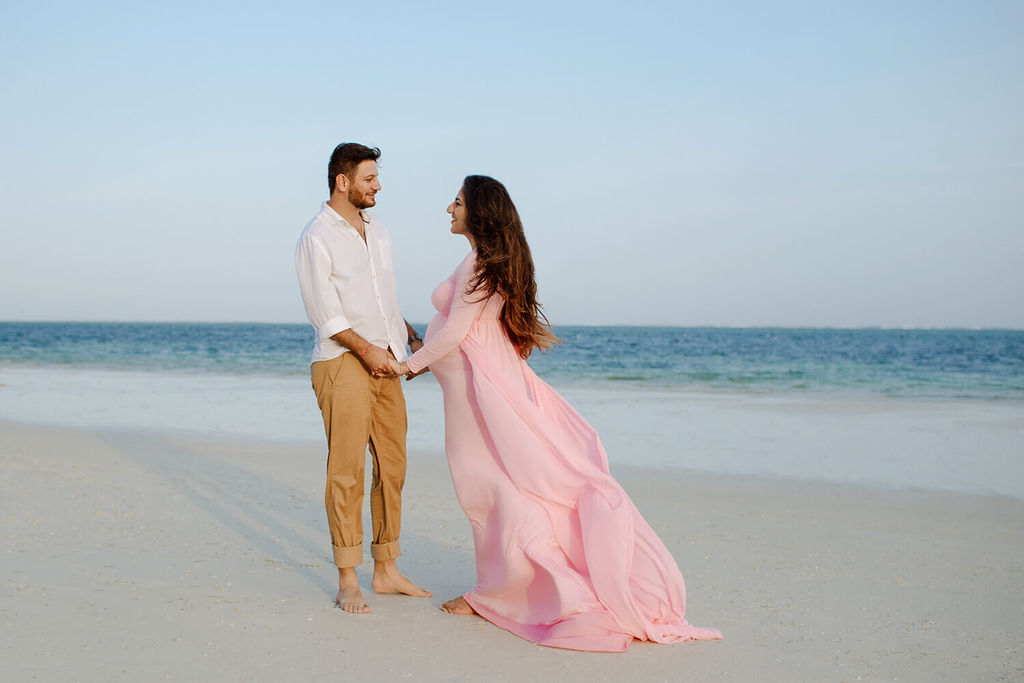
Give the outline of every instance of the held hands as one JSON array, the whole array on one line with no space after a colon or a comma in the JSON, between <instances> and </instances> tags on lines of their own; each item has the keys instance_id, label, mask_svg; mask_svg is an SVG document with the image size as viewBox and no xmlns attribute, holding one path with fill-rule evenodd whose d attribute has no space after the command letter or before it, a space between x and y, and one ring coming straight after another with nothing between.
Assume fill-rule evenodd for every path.
<instances>
[{"instance_id":1,"label":"held hands","mask_svg":"<svg viewBox=\"0 0 1024 683\"><path fill-rule=\"evenodd\" d=\"M406 362L399 362L392 358L390 361L390 366L393 376L401 375L405 375L407 381L412 379L428 371L427 367L417 372L412 372Z\"/></svg>"},{"instance_id":2,"label":"held hands","mask_svg":"<svg viewBox=\"0 0 1024 683\"><path fill-rule=\"evenodd\" d=\"M409 373L409 371L406 363L400 362L393 358L389 358L390 371L392 376L396 376Z\"/></svg>"},{"instance_id":3,"label":"held hands","mask_svg":"<svg viewBox=\"0 0 1024 683\"><path fill-rule=\"evenodd\" d=\"M418 372L412 373L405 362L398 362L390 352L368 343L366 350L359 356L372 376L376 378L389 378L404 375L408 381L428 371L427 367ZM416 339L411 347L414 353L422 345L422 341Z\"/></svg>"},{"instance_id":4,"label":"held hands","mask_svg":"<svg viewBox=\"0 0 1024 683\"><path fill-rule=\"evenodd\" d=\"M391 363L394 361L390 353L377 346L370 344L360 356L363 362L372 376L377 378L397 376L398 373L393 372Z\"/></svg>"}]
</instances>

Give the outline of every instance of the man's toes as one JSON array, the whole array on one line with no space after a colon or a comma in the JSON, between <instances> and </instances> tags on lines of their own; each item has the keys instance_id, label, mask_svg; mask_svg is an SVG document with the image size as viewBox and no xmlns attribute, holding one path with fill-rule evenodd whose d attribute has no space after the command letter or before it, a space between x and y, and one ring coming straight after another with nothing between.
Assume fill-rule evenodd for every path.
<instances>
[{"instance_id":1,"label":"man's toes","mask_svg":"<svg viewBox=\"0 0 1024 683\"><path fill-rule=\"evenodd\" d=\"M362 614L369 613L369 608L366 604L350 603L341 604L341 607L345 612L355 614Z\"/></svg>"}]
</instances>

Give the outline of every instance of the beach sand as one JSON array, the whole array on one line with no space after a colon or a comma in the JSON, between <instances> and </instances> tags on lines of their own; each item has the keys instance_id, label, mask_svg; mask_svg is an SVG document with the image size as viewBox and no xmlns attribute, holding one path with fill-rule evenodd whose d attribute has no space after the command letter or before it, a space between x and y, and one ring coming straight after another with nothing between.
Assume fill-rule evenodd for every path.
<instances>
[{"instance_id":1,"label":"beach sand","mask_svg":"<svg viewBox=\"0 0 1024 683\"><path fill-rule=\"evenodd\" d=\"M370 593L369 558L359 570L373 614L354 617L332 607L335 581L322 505L324 446L162 432L50 427L0 422L0 552L4 555L1 658L4 681L208 680L213 681L351 680L398 681L554 680L571 681L985 681L1024 680L1024 502L1009 498L718 475L679 470L612 469L677 559L688 583L688 620L723 630L725 641L658 645L636 642L627 654L599 654L562 651L534 646L477 618L445 615L438 604L472 586L474 572L469 528L456 502L442 453L419 449L410 453L400 567L435 594L427 600Z\"/></svg>"}]
</instances>

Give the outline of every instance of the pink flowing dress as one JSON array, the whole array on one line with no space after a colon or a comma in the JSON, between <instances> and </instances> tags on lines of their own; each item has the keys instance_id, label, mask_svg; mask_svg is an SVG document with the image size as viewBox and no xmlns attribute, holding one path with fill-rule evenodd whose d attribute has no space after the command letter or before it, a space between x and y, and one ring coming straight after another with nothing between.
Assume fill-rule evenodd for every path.
<instances>
[{"instance_id":1,"label":"pink flowing dress","mask_svg":"<svg viewBox=\"0 0 1024 683\"><path fill-rule=\"evenodd\" d=\"M508 340L498 319L503 301L500 296L464 295L474 274L476 252L472 250L450 278L440 284L432 294L432 303L439 312L427 328L424 346L407 360L413 372L428 366L443 389L445 417L445 447L456 494L473 530L478 583L464 598L480 616L526 640L546 646L591 651L625 651L634 638L662 643L723 637L718 630L691 626L685 619L684 579L671 555L609 472L607 457L595 431L551 387L538 378Z\"/></svg>"}]
</instances>

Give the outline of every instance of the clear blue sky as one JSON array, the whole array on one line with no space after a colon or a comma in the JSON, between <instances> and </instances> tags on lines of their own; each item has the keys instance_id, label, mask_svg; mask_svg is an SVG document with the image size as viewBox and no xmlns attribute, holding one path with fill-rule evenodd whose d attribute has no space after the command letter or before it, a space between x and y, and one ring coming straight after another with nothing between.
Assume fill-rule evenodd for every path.
<instances>
[{"instance_id":1,"label":"clear blue sky","mask_svg":"<svg viewBox=\"0 0 1024 683\"><path fill-rule=\"evenodd\" d=\"M0 320L304 321L291 261L296 236L326 198L326 161L336 142L353 140L382 147L382 189L376 210L395 238L401 304L410 321L428 321L430 289L452 270L468 247L449 233L445 209L466 173L491 174L506 183L522 214L537 266L541 301L555 324L1024 326L1024 2L878 2L581 3L577 2L4 3L0 11L0 199Z\"/></svg>"}]
</instances>

